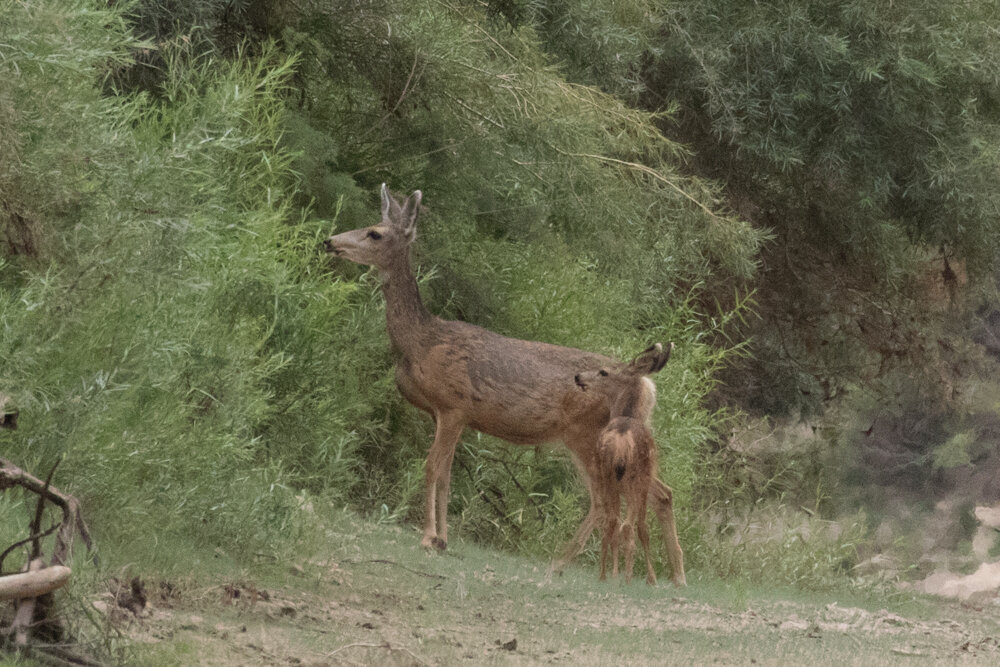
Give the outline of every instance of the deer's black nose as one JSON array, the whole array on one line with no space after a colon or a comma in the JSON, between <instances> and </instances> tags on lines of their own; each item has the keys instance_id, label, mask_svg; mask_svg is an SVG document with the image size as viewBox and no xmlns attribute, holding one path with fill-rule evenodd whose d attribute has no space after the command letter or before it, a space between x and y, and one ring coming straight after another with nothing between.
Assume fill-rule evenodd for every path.
<instances>
[{"instance_id":1,"label":"deer's black nose","mask_svg":"<svg viewBox=\"0 0 1000 667\"><path fill-rule=\"evenodd\" d=\"M335 252L335 248L330 238L323 240L323 245L327 252Z\"/></svg>"}]
</instances>

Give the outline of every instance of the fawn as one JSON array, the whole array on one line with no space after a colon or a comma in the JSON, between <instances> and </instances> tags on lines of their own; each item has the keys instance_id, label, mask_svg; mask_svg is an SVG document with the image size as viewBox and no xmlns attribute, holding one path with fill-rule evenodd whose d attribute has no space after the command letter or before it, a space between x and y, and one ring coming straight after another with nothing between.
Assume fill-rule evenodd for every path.
<instances>
[{"instance_id":1,"label":"fawn","mask_svg":"<svg viewBox=\"0 0 1000 667\"><path fill-rule=\"evenodd\" d=\"M612 577L617 578L619 544L624 541L625 580L630 583L633 569L636 531L644 550L648 584L655 585L656 578L652 563L646 514L647 500L656 469L657 451L650 424L651 407L655 402L655 385L646 376L659 371L670 357L673 347L672 342L665 353L659 344L647 349L637 360L647 358L648 365L634 363L619 369L602 368L577 374L574 379L580 390L600 396L609 404L611 420L599 435L596 457L598 468L597 489L604 520L604 530L601 547L600 579L605 581L609 551L613 563ZM623 495L626 502L626 520L619 525L620 500Z\"/></svg>"}]
</instances>

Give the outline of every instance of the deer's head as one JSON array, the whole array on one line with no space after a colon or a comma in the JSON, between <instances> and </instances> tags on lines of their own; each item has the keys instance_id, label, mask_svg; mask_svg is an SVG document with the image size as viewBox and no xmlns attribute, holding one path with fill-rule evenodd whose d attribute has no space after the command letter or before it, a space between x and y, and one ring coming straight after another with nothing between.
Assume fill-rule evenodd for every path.
<instances>
[{"instance_id":1,"label":"deer's head","mask_svg":"<svg viewBox=\"0 0 1000 667\"><path fill-rule=\"evenodd\" d=\"M416 236L416 222L422 197L421 190L414 191L401 205L391 194L384 183L381 188L381 221L375 225L346 232L329 237L324 243L327 252L360 264L371 265L381 268L387 268L400 253L405 253Z\"/></svg>"},{"instance_id":2,"label":"deer's head","mask_svg":"<svg viewBox=\"0 0 1000 667\"><path fill-rule=\"evenodd\" d=\"M662 369L669 359L674 347L674 343L669 343L665 352L659 342L645 350L630 362L588 371L577 374L574 378L576 384L582 392L590 390L606 394L616 393L643 377L651 375Z\"/></svg>"},{"instance_id":3,"label":"deer's head","mask_svg":"<svg viewBox=\"0 0 1000 667\"><path fill-rule=\"evenodd\" d=\"M655 386L645 378L662 369L669 359L674 347L674 343L669 343L665 351L659 342L648 348L629 363L610 366L575 374L574 380L580 391L594 393L607 401L613 416L649 416L655 401Z\"/></svg>"}]
</instances>

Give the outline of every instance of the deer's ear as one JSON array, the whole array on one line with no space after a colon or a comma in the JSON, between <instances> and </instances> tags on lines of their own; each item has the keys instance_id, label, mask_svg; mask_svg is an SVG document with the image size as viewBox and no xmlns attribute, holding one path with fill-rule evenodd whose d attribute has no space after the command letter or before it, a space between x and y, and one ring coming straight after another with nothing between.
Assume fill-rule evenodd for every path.
<instances>
[{"instance_id":1,"label":"deer's ear","mask_svg":"<svg viewBox=\"0 0 1000 667\"><path fill-rule=\"evenodd\" d=\"M381 186L381 215L383 223L392 221L395 217L393 213L399 211L399 205L392 196L386 184L384 182Z\"/></svg>"},{"instance_id":2,"label":"deer's ear","mask_svg":"<svg viewBox=\"0 0 1000 667\"><path fill-rule=\"evenodd\" d=\"M670 359L674 347L674 343L670 342L667 347L666 351L662 351L654 364L650 374L660 371Z\"/></svg>"},{"instance_id":3,"label":"deer's ear","mask_svg":"<svg viewBox=\"0 0 1000 667\"><path fill-rule=\"evenodd\" d=\"M422 191L416 190L406 200L402 208L400 219L404 232L411 242L415 239L416 233L416 222L419 212L420 204L422 200Z\"/></svg>"}]
</instances>

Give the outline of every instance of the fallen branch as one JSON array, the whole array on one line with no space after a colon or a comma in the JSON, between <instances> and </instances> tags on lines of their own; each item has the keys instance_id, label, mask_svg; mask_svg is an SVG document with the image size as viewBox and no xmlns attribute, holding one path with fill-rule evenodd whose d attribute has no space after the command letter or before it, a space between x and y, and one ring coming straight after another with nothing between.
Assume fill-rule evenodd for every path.
<instances>
[{"instance_id":1,"label":"fallen branch","mask_svg":"<svg viewBox=\"0 0 1000 667\"><path fill-rule=\"evenodd\" d=\"M63 520L58 531L51 561L52 565L65 565L68 561L74 534L78 531L89 553L93 553L93 544L87 527L80 512L78 501L72 496L63 493L5 459L0 458L0 491L16 486L20 486L54 504L62 510Z\"/></svg>"},{"instance_id":2,"label":"fallen branch","mask_svg":"<svg viewBox=\"0 0 1000 667\"><path fill-rule=\"evenodd\" d=\"M33 542L54 533L59 528L59 524L54 524L49 528L42 532L33 534L28 537L16 542L0 553L0 577L3 577L3 564L7 556L16 549L30 542Z\"/></svg>"},{"instance_id":3,"label":"fallen branch","mask_svg":"<svg viewBox=\"0 0 1000 667\"><path fill-rule=\"evenodd\" d=\"M0 577L0 600L8 600L39 596L57 589L65 585L71 574L71 568L64 566L41 567L41 559L35 559L32 563L39 563L38 567L21 573Z\"/></svg>"},{"instance_id":4,"label":"fallen branch","mask_svg":"<svg viewBox=\"0 0 1000 667\"><path fill-rule=\"evenodd\" d=\"M37 496L37 503L29 526L28 537L0 552L0 600L13 600L15 611L10 625L0 630L0 635L16 649L49 664L92 664L88 660L65 653L57 655L46 653L33 635L40 635L42 640L61 640L66 632L59 619L50 616L53 605L53 591L65 585L71 574L70 568L64 565L69 561L73 537L78 532L91 553L92 543L87 527L82 518L77 500L51 486L50 482L58 464L52 468L44 482L5 459L0 459L0 492L19 486ZM24 572L2 576L2 562L12 551L29 544L27 564ZM47 502L57 505L62 510L62 520L48 529L41 528ZM51 556L46 567L42 539L54 532L55 538Z\"/></svg>"},{"instance_id":5,"label":"fallen branch","mask_svg":"<svg viewBox=\"0 0 1000 667\"><path fill-rule=\"evenodd\" d=\"M28 646L30 636L29 629L33 623L37 597L32 595L19 600L11 627L15 635L15 646L22 649ZM35 558L30 562L25 575L37 575L42 566L41 558Z\"/></svg>"}]
</instances>

